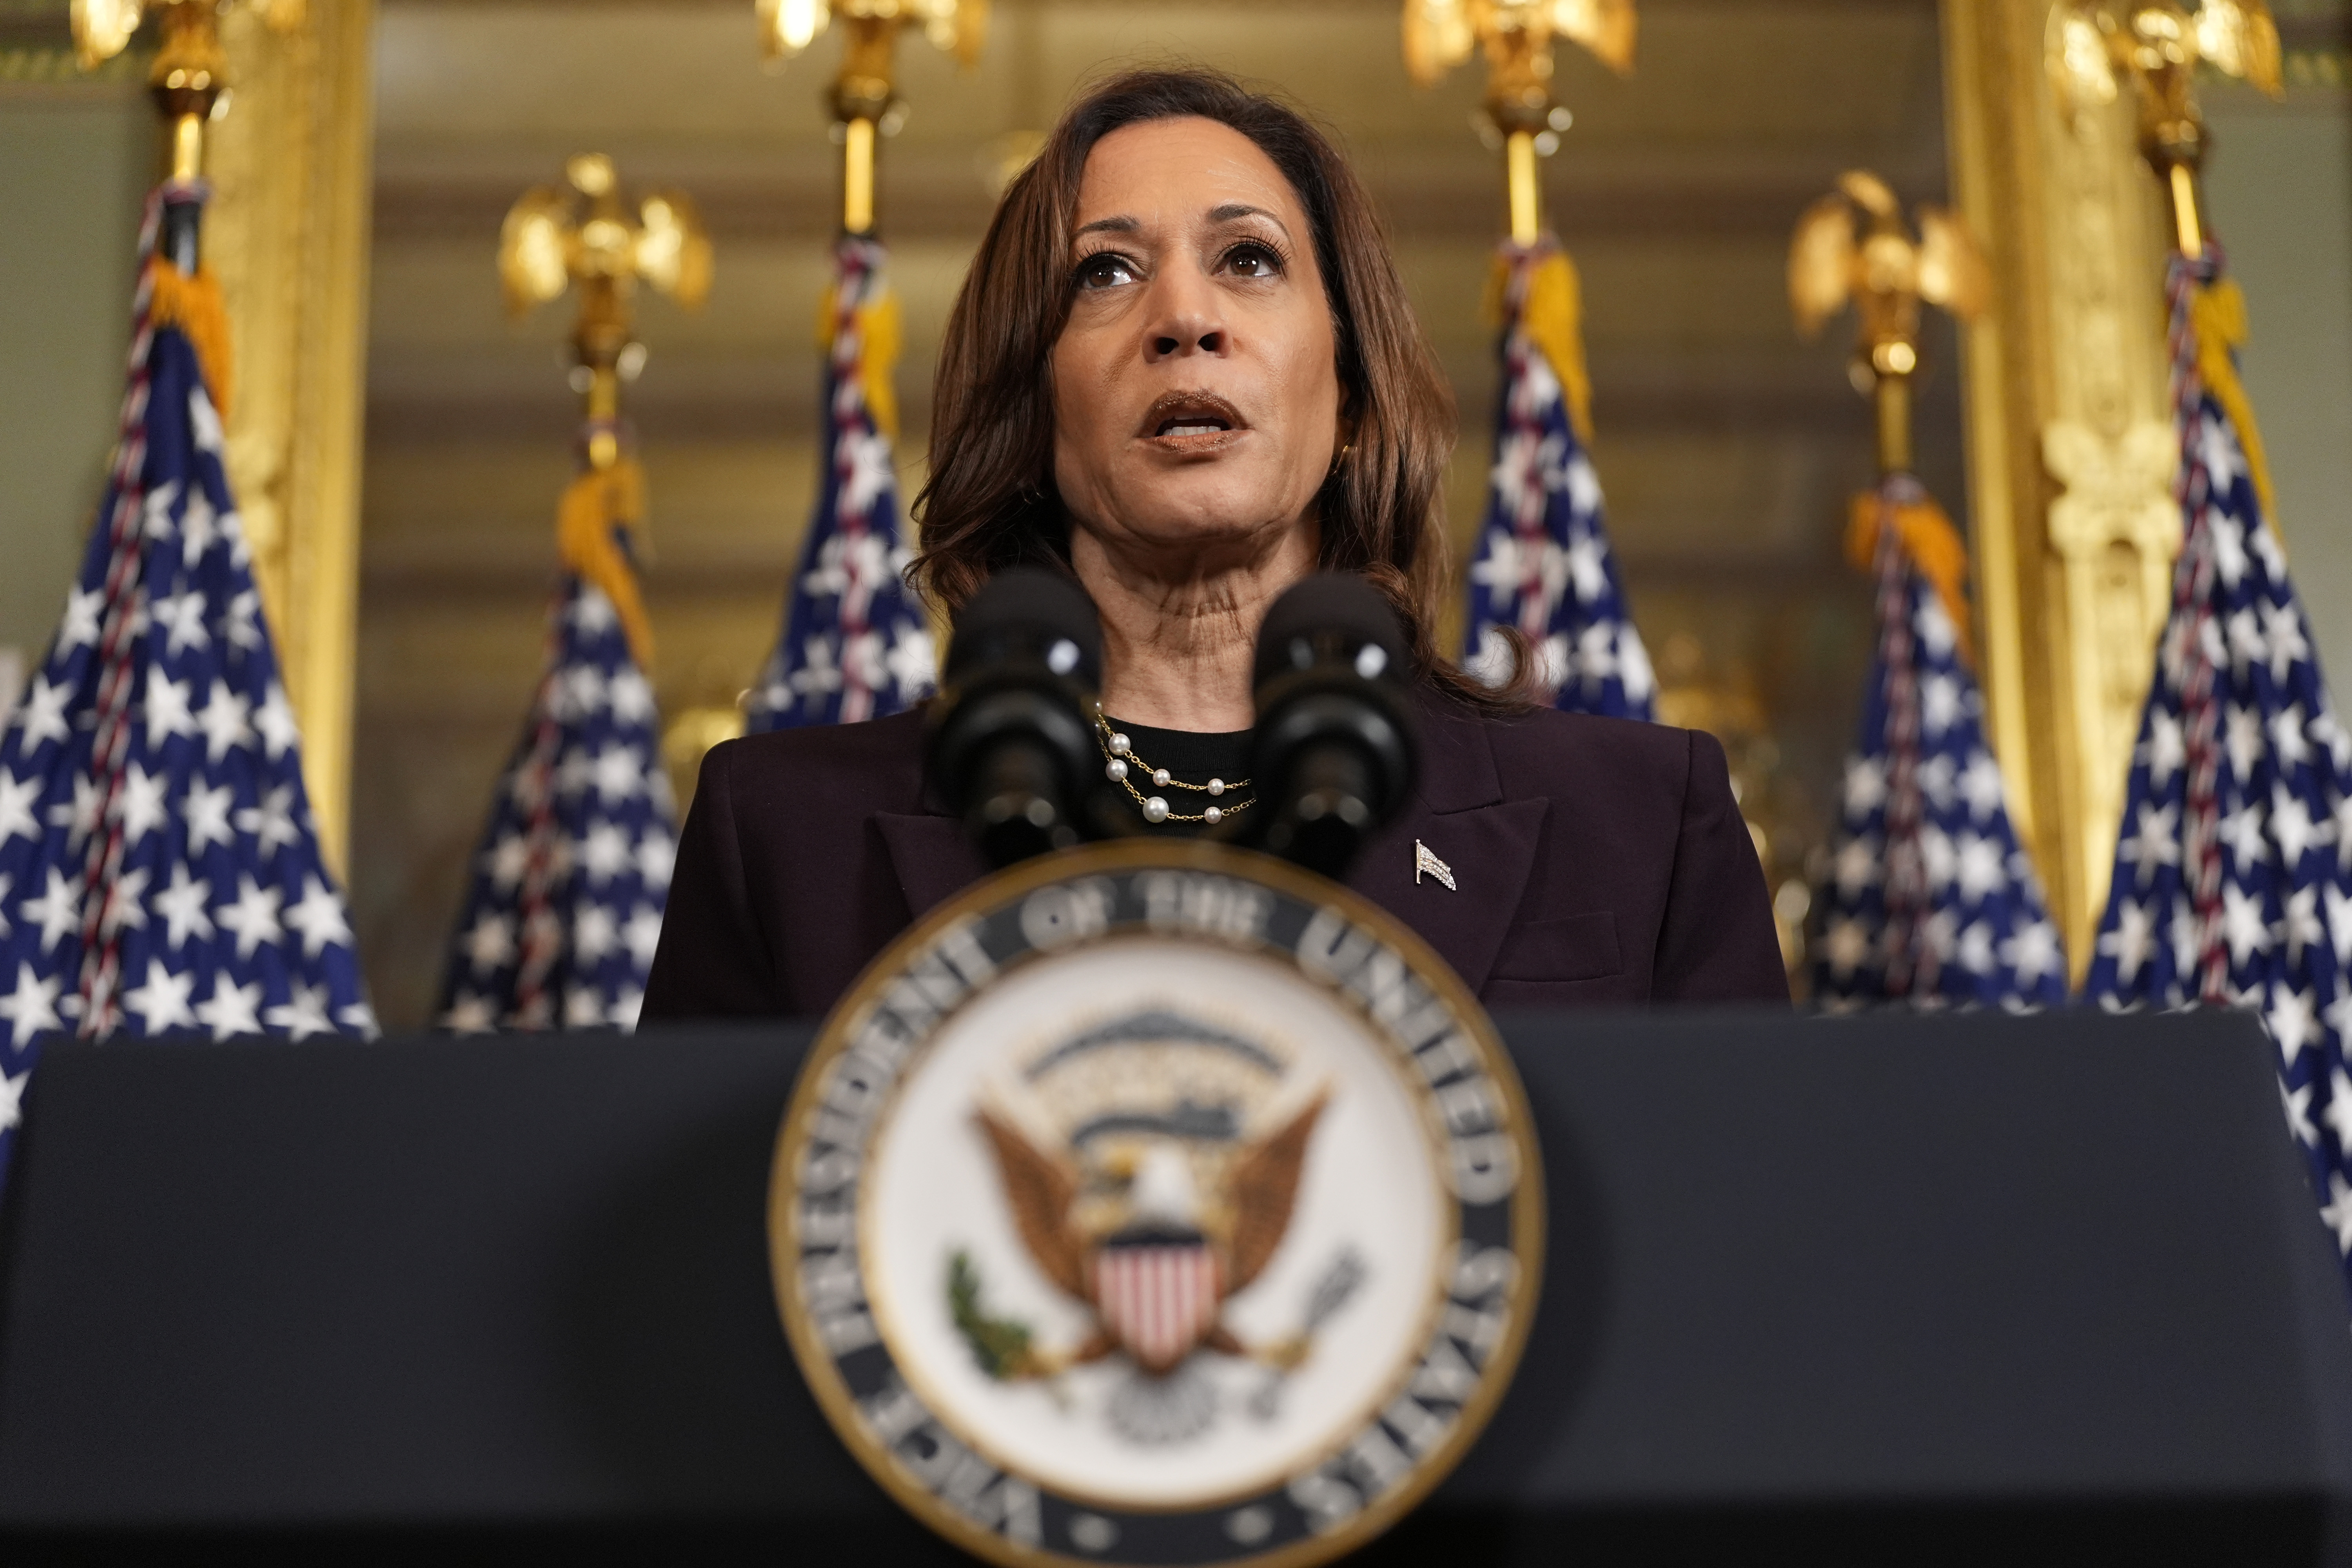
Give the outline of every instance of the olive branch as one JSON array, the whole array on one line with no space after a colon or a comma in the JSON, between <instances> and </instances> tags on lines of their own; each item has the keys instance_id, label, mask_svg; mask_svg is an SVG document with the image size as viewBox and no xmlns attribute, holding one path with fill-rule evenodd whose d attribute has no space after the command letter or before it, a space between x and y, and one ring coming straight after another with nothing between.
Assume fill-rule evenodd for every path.
<instances>
[{"instance_id":1,"label":"olive branch","mask_svg":"<svg viewBox=\"0 0 2352 1568\"><path fill-rule=\"evenodd\" d=\"M960 1248L950 1255L945 1290L953 1323L971 1351L979 1368L992 1379L1002 1382L1041 1377L1049 1373L1032 1346L1032 1331L1028 1325L1014 1319L989 1317L982 1302L982 1280L968 1251Z\"/></svg>"}]
</instances>

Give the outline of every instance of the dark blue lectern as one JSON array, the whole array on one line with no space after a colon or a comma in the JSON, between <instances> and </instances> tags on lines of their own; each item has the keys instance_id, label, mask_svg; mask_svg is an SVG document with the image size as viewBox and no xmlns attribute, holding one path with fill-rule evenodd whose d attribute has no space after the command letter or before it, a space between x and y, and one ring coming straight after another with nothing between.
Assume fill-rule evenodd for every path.
<instances>
[{"instance_id":1,"label":"dark blue lectern","mask_svg":"<svg viewBox=\"0 0 2352 1568\"><path fill-rule=\"evenodd\" d=\"M1693 1015L1504 1019L1537 1112L1550 1187L1548 1272L1529 1352L1501 1413L1447 1484L1365 1557L1453 1564L1714 1562L2341 1563L2352 1491L2352 1318L2276 1100L2269 1043L2244 1016L1811 1019ZM194 1546L347 1563L491 1546L509 1560L929 1563L958 1559L895 1508L839 1447L800 1384L768 1292L763 1213L770 1150L808 1030L782 1026L531 1042L53 1048L35 1079L0 1234L0 1557L184 1559Z\"/></svg>"}]
</instances>

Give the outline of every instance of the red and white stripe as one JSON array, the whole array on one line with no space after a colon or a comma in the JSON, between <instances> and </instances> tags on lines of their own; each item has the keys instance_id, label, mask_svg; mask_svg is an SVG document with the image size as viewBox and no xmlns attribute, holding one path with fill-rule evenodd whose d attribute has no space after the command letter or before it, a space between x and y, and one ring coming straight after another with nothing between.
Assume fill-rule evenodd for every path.
<instances>
[{"instance_id":1,"label":"red and white stripe","mask_svg":"<svg viewBox=\"0 0 2352 1568\"><path fill-rule=\"evenodd\" d=\"M1921 716L1908 563L1894 513L1917 481L1899 473L1883 479L1878 495L1879 521L1875 560L1881 658L1885 676L1887 783L1884 818L1885 868L1885 990L1889 998L1934 994L1941 960L1927 928L1929 889L1923 839L1923 787L1919 778Z\"/></svg>"},{"instance_id":2,"label":"red and white stripe","mask_svg":"<svg viewBox=\"0 0 2352 1568\"><path fill-rule=\"evenodd\" d=\"M2185 739L2187 797L2183 826L2183 868L2198 927L2196 991L2199 1001L2213 1005L2231 1001L2228 948L2222 935L2222 866L2218 803L2221 715L2212 654L2219 642L2210 595L2216 565L2209 518L2211 487L2200 438L2203 397L2191 309L2196 289L2220 274L2218 247L2209 247L2206 256L2191 258L2175 252L2168 271L2169 380L2181 456L2175 484L2185 519L2183 546L2176 567L2173 612L2163 652L2167 676L2179 694Z\"/></svg>"},{"instance_id":3,"label":"red and white stripe","mask_svg":"<svg viewBox=\"0 0 2352 1568\"><path fill-rule=\"evenodd\" d=\"M1213 1251L1203 1243L1176 1245L1140 1245L1104 1247L1094 1255L1094 1283L1097 1306L1108 1330L1148 1373L1164 1373L1189 1353L1217 1320L1221 1298L1221 1268Z\"/></svg>"},{"instance_id":4,"label":"red and white stripe","mask_svg":"<svg viewBox=\"0 0 2352 1568\"><path fill-rule=\"evenodd\" d=\"M520 961L509 1010L501 1022L515 1028L545 1029L555 1022L555 1002L548 981L565 947L563 923L552 900L567 868L561 860L567 851L555 814L562 729L556 715L562 677L555 653L568 605L560 600L550 618L548 659L534 705L532 750L511 787L529 813L525 828L526 857L518 901ZM582 593L595 591L583 584Z\"/></svg>"},{"instance_id":5,"label":"red and white stripe","mask_svg":"<svg viewBox=\"0 0 2352 1568\"><path fill-rule=\"evenodd\" d=\"M857 449L850 437L865 438L879 432L866 395L866 346L858 310L879 297L883 252L877 242L846 236L838 242L830 356L833 379L832 462L835 472L836 529L841 541L841 560L845 580L839 605L841 695L840 723L860 722L874 716L878 694L870 679L875 662L858 652L870 633L869 614L879 583L872 580L867 553L856 547L871 528L870 503L852 504Z\"/></svg>"},{"instance_id":6,"label":"red and white stripe","mask_svg":"<svg viewBox=\"0 0 2352 1568\"><path fill-rule=\"evenodd\" d=\"M1507 247L1509 265L1505 308L1509 327L1505 342L1507 416L1514 437L1497 455L1498 463L1515 463L1517 469L1509 476L1507 493L1514 531L1520 544L1521 580L1516 586L1519 630L1539 648L1549 631L1554 602L1544 591L1545 546L1549 543L1549 493L1543 469L1543 403L1538 396L1538 375L1550 377L1550 369L1522 324L1535 273L1554 247L1541 239L1531 247Z\"/></svg>"}]
</instances>

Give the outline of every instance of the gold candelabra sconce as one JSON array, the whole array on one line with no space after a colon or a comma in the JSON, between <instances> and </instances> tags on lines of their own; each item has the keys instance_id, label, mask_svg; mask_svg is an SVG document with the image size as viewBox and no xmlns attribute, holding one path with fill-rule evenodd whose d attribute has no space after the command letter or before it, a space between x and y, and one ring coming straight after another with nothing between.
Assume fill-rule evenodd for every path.
<instances>
[{"instance_id":1,"label":"gold candelabra sconce","mask_svg":"<svg viewBox=\"0 0 2352 1568\"><path fill-rule=\"evenodd\" d=\"M976 63L985 40L988 0L756 0L762 60L772 69L803 52L838 18L845 33L842 61L827 96L836 139L844 149L843 228L851 235L868 235L875 227L875 167L877 138L895 133L906 116L906 105L895 90L895 53L899 31L909 26L919 27L932 45L952 54L966 69Z\"/></svg>"},{"instance_id":2,"label":"gold candelabra sconce","mask_svg":"<svg viewBox=\"0 0 2352 1568\"><path fill-rule=\"evenodd\" d=\"M569 160L565 185L534 187L515 203L504 219L498 255L499 273L508 310L517 319L578 285L581 306L572 342L575 357L572 384L585 398L588 458L593 468L609 468L619 458L619 386L635 378L645 363L646 347L633 336L632 297L639 281L694 310L708 298L713 255L707 231L690 198L675 191L650 192L633 205L624 198L611 159L602 154L584 154Z\"/></svg>"},{"instance_id":3,"label":"gold candelabra sconce","mask_svg":"<svg viewBox=\"0 0 2352 1568\"><path fill-rule=\"evenodd\" d=\"M1487 86L1476 121L1479 131L1505 152L1510 237L1517 245L1532 245L1542 229L1537 159L1554 152L1573 117L1553 94L1555 41L1564 39L1579 44L1621 76L1632 73L1637 35L1633 0L1404 0L1402 48L1408 72L1418 86L1430 87L1482 47L1487 62Z\"/></svg>"},{"instance_id":4,"label":"gold candelabra sconce","mask_svg":"<svg viewBox=\"0 0 2352 1568\"><path fill-rule=\"evenodd\" d=\"M223 0L70 0L69 17L79 66L87 71L122 52L148 16L155 15L161 37L149 75L150 89L170 132L169 174L175 181L192 181L202 175L205 124L226 111L230 99L226 56L217 32ZM274 30L289 32L300 27L306 17L306 0L247 0Z\"/></svg>"},{"instance_id":5,"label":"gold candelabra sconce","mask_svg":"<svg viewBox=\"0 0 2352 1568\"><path fill-rule=\"evenodd\" d=\"M1790 298L1799 331L1809 338L1851 300L1858 315L1857 344L1849 369L1857 390L1873 397L1876 411L1878 462L1883 474L1909 472L1914 462L1911 429L1912 384L1919 366L1920 305L1924 300L1966 321L1980 313L1990 299L1990 274L1979 249L1958 216L1930 205L1920 206L1916 238L1905 223L1897 199L1881 179L1865 170L1843 174L1836 192L1815 202L1801 216L1792 237L1789 265Z\"/></svg>"},{"instance_id":6,"label":"gold candelabra sconce","mask_svg":"<svg viewBox=\"0 0 2352 1568\"><path fill-rule=\"evenodd\" d=\"M2185 256L2199 257L2205 248L2196 180L2210 146L2194 90L2194 74L2200 63L2248 81L2273 99L2283 96L2281 44L2276 26L2264 0L2203 0L2192 8L2175 0L2145 0L2118 7L2097 0L2061 0L2049 16L2044 60L2059 103L2068 117L2115 102L2127 80L2137 100L2139 148L2166 190L2173 216L2175 243Z\"/></svg>"}]
</instances>

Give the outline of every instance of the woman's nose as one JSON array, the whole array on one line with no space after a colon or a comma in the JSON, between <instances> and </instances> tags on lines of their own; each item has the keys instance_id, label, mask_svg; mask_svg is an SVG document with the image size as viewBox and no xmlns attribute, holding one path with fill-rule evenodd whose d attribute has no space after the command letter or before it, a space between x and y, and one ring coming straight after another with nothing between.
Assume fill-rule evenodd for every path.
<instances>
[{"instance_id":1,"label":"woman's nose","mask_svg":"<svg viewBox=\"0 0 2352 1568\"><path fill-rule=\"evenodd\" d=\"M1155 317L1145 339L1147 363L1199 354L1221 357L1226 351L1227 336L1214 289L1202 278L1180 276L1158 280Z\"/></svg>"}]
</instances>

